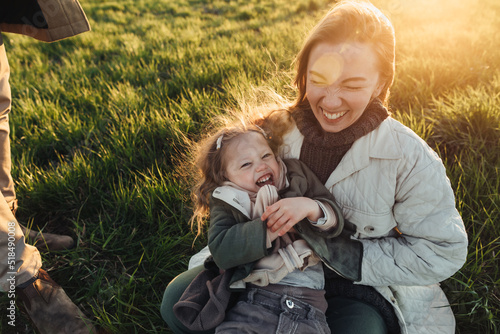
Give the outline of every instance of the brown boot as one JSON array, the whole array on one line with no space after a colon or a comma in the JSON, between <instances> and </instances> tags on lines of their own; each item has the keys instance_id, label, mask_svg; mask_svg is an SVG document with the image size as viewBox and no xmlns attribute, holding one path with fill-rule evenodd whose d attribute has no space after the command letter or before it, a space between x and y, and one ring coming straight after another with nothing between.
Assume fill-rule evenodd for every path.
<instances>
[{"instance_id":1,"label":"brown boot","mask_svg":"<svg viewBox=\"0 0 500 334\"><path fill-rule=\"evenodd\" d=\"M49 233L43 233L40 231L35 231L27 228L20 224L21 228L27 239L31 241L35 247L42 251L56 251L60 250L71 249L74 245L74 240L69 236L65 235L61 235Z\"/></svg>"},{"instance_id":2,"label":"brown boot","mask_svg":"<svg viewBox=\"0 0 500 334\"><path fill-rule=\"evenodd\" d=\"M40 333L45 334L64 333L73 334L80 334L97 333L91 322L69 298L61 287L49 277L46 271L40 268L38 277L31 282L25 288L16 288L17 293L23 301L25 309L30 318Z\"/></svg>"}]
</instances>

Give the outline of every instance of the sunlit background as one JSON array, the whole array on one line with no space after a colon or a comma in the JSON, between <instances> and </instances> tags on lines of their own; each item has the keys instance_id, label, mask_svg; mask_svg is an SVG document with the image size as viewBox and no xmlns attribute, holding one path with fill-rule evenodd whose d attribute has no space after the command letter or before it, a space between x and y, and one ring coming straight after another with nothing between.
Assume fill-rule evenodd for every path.
<instances>
[{"instance_id":1,"label":"sunlit background","mask_svg":"<svg viewBox=\"0 0 500 334\"><path fill-rule=\"evenodd\" d=\"M80 36L48 45L22 36L3 34L11 69L13 104L11 116L13 169L20 205L18 219L33 228L73 235L79 246L71 251L42 254L45 269L95 321L109 333L170 333L158 313L163 291L170 280L186 268L189 257L207 243L203 236L195 241L187 223L190 216L189 185L178 175L178 155L185 151L184 137L196 139L203 131L204 124L227 109L242 109L276 100L278 95L286 99L294 98L292 61L308 31L330 7L331 2L323 0L151 0L131 1L81 0L93 30ZM374 1L393 22L397 34L396 77L391 93L390 105L393 116L410 127L437 150L445 164L470 240L469 255L466 265L456 275L442 283L457 317L457 333L498 333L500 329L500 277L499 270L500 200L499 196L500 136L500 2L496 0L424 0ZM19 333L33 333L25 319L18 329ZM5 333L7 318L1 317L0 332ZM0 296L0 308L9 300Z\"/></svg>"}]
</instances>

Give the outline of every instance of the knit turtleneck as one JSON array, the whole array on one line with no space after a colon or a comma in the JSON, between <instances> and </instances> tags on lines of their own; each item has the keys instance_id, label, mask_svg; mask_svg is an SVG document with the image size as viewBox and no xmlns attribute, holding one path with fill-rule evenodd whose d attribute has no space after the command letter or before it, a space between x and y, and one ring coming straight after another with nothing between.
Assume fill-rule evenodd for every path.
<instances>
[{"instance_id":1,"label":"knit turtleneck","mask_svg":"<svg viewBox=\"0 0 500 334\"><path fill-rule=\"evenodd\" d=\"M301 110L293 113L293 117L299 130L304 137L300 155L300 160L306 164L318 177L325 184L329 177L338 165L345 154L356 140L366 135L378 127L389 115L387 110L377 98L370 103L357 121L347 128L337 133L325 132L317 120L314 114L311 110Z\"/></svg>"}]
</instances>

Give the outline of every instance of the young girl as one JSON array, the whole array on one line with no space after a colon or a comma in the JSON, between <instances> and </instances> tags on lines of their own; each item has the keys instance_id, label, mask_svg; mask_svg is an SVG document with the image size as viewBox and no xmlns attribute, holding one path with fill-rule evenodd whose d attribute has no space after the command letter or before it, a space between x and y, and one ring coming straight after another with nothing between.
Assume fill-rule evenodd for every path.
<instances>
[{"instance_id":1,"label":"young girl","mask_svg":"<svg viewBox=\"0 0 500 334\"><path fill-rule=\"evenodd\" d=\"M282 160L276 156L277 140L273 140L257 126L241 124L220 131L205 142L198 153L197 162L201 177L194 191L195 209L194 218L201 227L203 217L210 213L209 247L216 265L223 270L235 268L229 283L232 290L244 289L237 304L227 312L224 322L216 328L216 333L271 332L304 333L330 333L324 314L327 306L324 297L324 274L321 260L329 267L337 267L329 245L341 233L344 222L331 194L307 167L297 160Z\"/></svg>"}]
</instances>

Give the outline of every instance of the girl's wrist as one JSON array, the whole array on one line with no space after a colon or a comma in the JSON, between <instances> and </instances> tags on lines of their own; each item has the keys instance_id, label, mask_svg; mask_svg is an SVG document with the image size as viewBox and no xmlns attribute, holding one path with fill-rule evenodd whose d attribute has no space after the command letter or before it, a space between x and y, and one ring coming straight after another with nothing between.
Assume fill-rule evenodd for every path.
<instances>
[{"instance_id":1,"label":"girl's wrist","mask_svg":"<svg viewBox=\"0 0 500 334\"><path fill-rule=\"evenodd\" d=\"M311 208L313 208L307 216L306 218L310 221L313 222L315 222L325 217L325 212L321 206L321 203L318 201L310 199L310 200L312 203Z\"/></svg>"},{"instance_id":2,"label":"girl's wrist","mask_svg":"<svg viewBox=\"0 0 500 334\"><path fill-rule=\"evenodd\" d=\"M321 217L315 220L309 219L309 222L313 225L321 229L329 229L335 227L337 224L337 218L335 213L331 207L331 206L327 204L320 201L315 200L315 201L321 212Z\"/></svg>"}]
</instances>

